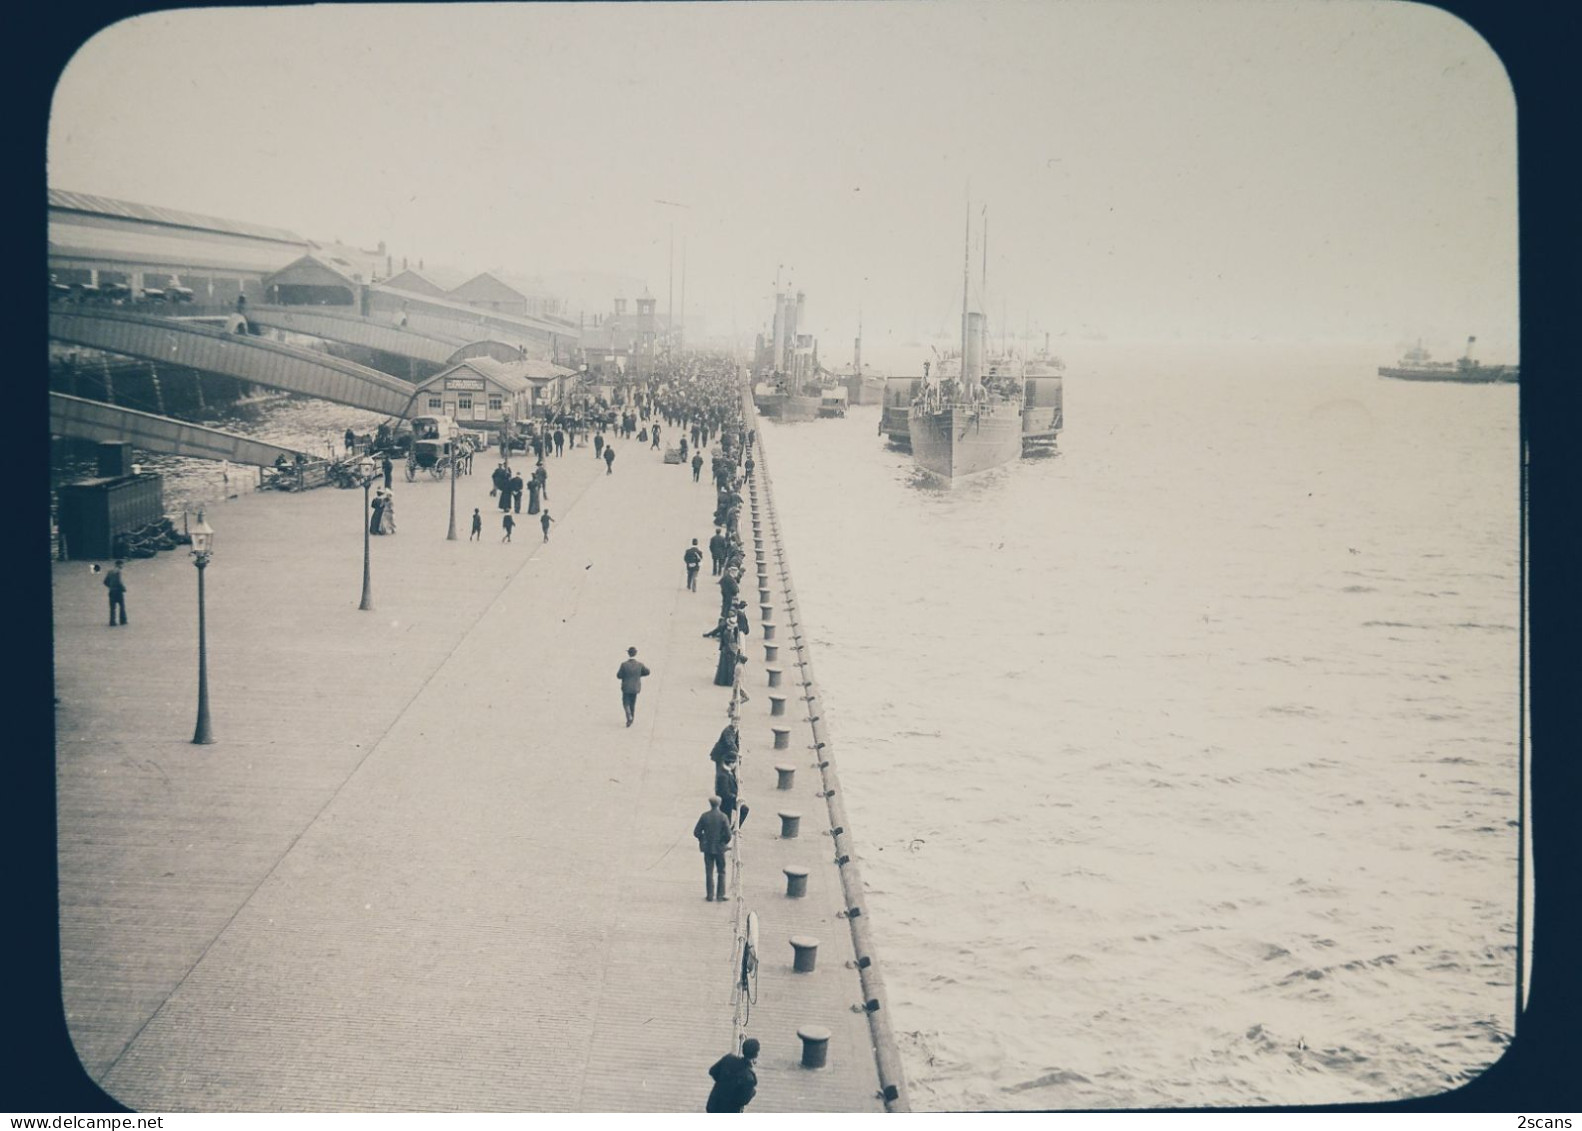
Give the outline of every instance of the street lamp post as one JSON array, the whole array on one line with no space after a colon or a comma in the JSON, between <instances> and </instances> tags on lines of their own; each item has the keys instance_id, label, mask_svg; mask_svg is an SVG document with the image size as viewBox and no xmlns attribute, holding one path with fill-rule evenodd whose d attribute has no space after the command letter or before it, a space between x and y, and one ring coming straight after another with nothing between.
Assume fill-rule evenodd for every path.
<instances>
[{"instance_id":1,"label":"street lamp post","mask_svg":"<svg viewBox=\"0 0 1582 1131\"><path fill-rule=\"evenodd\" d=\"M193 547L191 554L198 573L198 697L197 716L193 744L212 744L214 740L211 729L207 677L206 646L205 569L212 553L213 531L207 524L200 508L196 525L189 530Z\"/></svg>"},{"instance_id":2,"label":"street lamp post","mask_svg":"<svg viewBox=\"0 0 1582 1131\"><path fill-rule=\"evenodd\" d=\"M372 611L370 564L370 522L369 493L375 474L375 465L372 459L365 455L357 462L357 470L364 489L364 509L362 519L363 539L364 543L362 589L359 611Z\"/></svg>"},{"instance_id":3,"label":"street lamp post","mask_svg":"<svg viewBox=\"0 0 1582 1131\"><path fill-rule=\"evenodd\" d=\"M447 539L453 541L457 540L456 524L456 489L457 463L460 453L460 439L452 440L452 448L450 464L450 506Z\"/></svg>"}]
</instances>

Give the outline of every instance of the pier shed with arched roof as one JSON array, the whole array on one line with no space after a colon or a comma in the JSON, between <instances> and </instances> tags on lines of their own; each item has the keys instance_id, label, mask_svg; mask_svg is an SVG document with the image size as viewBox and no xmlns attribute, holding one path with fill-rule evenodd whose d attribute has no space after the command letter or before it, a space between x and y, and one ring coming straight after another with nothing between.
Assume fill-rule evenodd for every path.
<instances>
[{"instance_id":1,"label":"pier shed with arched roof","mask_svg":"<svg viewBox=\"0 0 1582 1131\"><path fill-rule=\"evenodd\" d=\"M301 305L350 307L359 306L363 284L310 252L264 279L265 293L269 302L280 305Z\"/></svg>"}]
</instances>

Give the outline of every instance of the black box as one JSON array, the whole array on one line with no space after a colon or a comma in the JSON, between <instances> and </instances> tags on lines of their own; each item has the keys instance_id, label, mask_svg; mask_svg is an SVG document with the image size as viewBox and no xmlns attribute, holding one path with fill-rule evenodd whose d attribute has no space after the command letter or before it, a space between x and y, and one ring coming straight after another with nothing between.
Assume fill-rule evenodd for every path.
<instances>
[{"instance_id":1,"label":"black box","mask_svg":"<svg viewBox=\"0 0 1582 1131\"><path fill-rule=\"evenodd\" d=\"M163 518L162 476L153 472L140 475L93 479L64 485L59 488L58 524L66 557L72 560L107 560L112 558L116 535L140 529Z\"/></svg>"}]
</instances>

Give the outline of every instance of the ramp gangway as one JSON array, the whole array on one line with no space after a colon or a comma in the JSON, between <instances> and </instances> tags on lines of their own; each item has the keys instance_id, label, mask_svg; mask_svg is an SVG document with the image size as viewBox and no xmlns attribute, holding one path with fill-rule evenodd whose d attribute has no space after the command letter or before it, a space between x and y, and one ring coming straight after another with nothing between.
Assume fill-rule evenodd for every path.
<instances>
[{"instance_id":1,"label":"ramp gangway","mask_svg":"<svg viewBox=\"0 0 1582 1131\"><path fill-rule=\"evenodd\" d=\"M105 442L129 442L141 449L166 454L204 458L269 467L282 455L293 462L300 453L293 449L183 421L58 393L50 392L50 434L69 438Z\"/></svg>"},{"instance_id":2,"label":"ramp gangway","mask_svg":"<svg viewBox=\"0 0 1582 1131\"><path fill-rule=\"evenodd\" d=\"M168 362L398 417L406 417L416 396L412 385L392 376L322 352L194 322L120 310L50 310L48 331L52 339L158 362Z\"/></svg>"}]
</instances>

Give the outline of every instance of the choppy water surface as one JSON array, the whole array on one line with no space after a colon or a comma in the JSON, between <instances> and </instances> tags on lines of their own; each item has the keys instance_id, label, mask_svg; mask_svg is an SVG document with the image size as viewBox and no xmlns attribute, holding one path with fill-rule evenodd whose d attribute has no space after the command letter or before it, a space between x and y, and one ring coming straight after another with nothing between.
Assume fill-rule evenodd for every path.
<instances>
[{"instance_id":1,"label":"choppy water surface","mask_svg":"<svg viewBox=\"0 0 1582 1131\"><path fill-rule=\"evenodd\" d=\"M313 398L283 394L232 405L198 423L300 450L328 456L332 449L336 455L344 454L343 432L349 427L360 434L373 432L388 416ZM162 473L164 507L168 514L178 514L235 493L250 491L258 481L259 469L244 465L224 465L216 461L160 454L138 449L134 454L141 468ZM57 483L95 474L94 445L57 443L53 456L53 480Z\"/></svg>"},{"instance_id":2,"label":"choppy water surface","mask_svg":"<svg viewBox=\"0 0 1582 1131\"><path fill-rule=\"evenodd\" d=\"M1390 382L1373 375L1381 356L1255 351L1143 353L1093 345L1067 354L1066 419L1058 456L1027 460L950 489L932 485L876 436L877 407L856 408L842 421L760 426L859 850L913 1103L918 1109L1081 1108L1369 1101L1440 1092L1474 1076L1504 1052L1513 1016L1518 689L1517 389Z\"/></svg>"}]
</instances>

